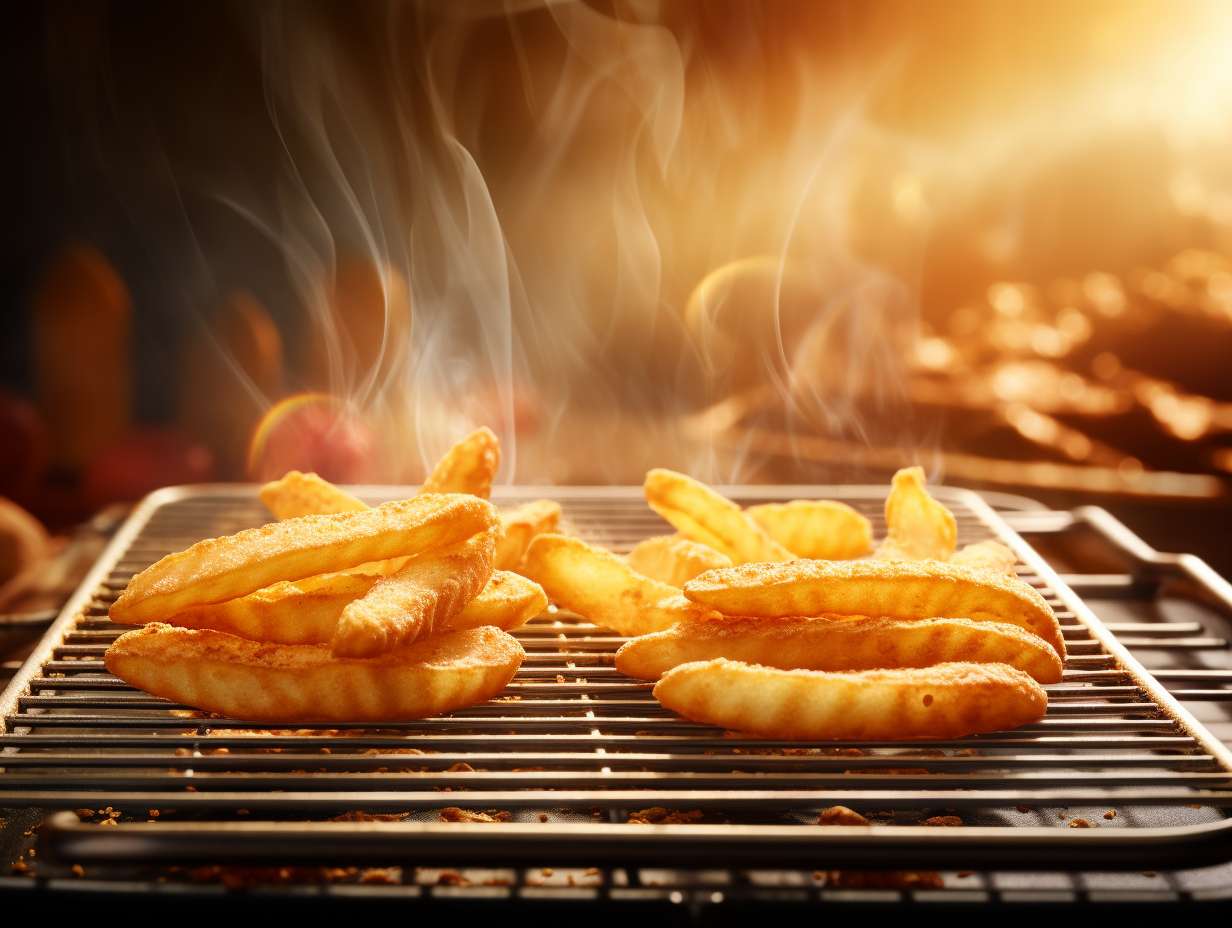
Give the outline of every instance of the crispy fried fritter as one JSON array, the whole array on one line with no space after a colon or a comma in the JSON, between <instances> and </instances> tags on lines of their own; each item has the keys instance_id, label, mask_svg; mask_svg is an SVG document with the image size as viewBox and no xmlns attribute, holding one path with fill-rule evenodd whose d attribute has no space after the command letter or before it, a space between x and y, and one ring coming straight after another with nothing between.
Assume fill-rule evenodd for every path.
<instances>
[{"instance_id":1,"label":"crispy fried fritter","mask_svg":"<svg viewBox=\"0 0 1232 928\"><path fill-rule=\"evenodd\" d=\"M826 500L794 500L789 502L762 504L749 507L745 510L767 533L774 540L799 557L841 560L861 557L872 549L872 529L869 520L847 504Z\"/></svg>"},{"instance_id":2,"label":"crispy fried fritter","mask_svg":"<svg viewBox=\"0 0 1232 928\"><path fill-rule=\"evenodd\" d=\"M689 599L727 615L773 617L823 615L871 615L902 619L959 618L1015 624L1046 640L1063 659L1066 651L1058 621L1050 606L1036 590L1018 579L937 561L832 561L800 560L781 564L750 564L710 571L685 584L684 593Z\"/></svg>"},{"instance_id":3,"label":"crispy fried fritter","mask_svg":"<svg viewBox=\"0 0 1232 928\"><path fill-rule=\"evenodd\" d=\"M925 559L948 560L956 549L957 527L953 514L926 491L924 470L918 466L899 470L893 477L891 490L885 505L887 537L878 548L875 557L890 560L921 560Z\"/></svg>"},{"instance_id":4,"label":"crispy fried fritter","mask_svg":"<svg viewBox=\"0 0 1232 928\"><path fill-rule=\"evenodd\" d=\"M497 542L495 561L497 569L514 570L520 565L533 538L538 535L557 531L562 510L558 502L543 499L526 502L512 508L500 511L501 534Z\"/></svg>"},{"instance_id":5,"label":"crispy fried fritter","mask_svg":"<svg viewBox=\"0 0 1232 928\"><path fill-rule=\"evenodd\" d=\"M964 546L949 558L950 563L974 569L985 570L1012 577L1017 576L1015 568L1017 557L1007 546L995 541L987 540Z\"/></svg>"},{"instance_id":6,"label":"crispy fried fritter","mask_svg":"<svg viewBox=\"0 0 1232 928\"><path fill-rule=\"evenodd\" d=\"M622 646L616 654L616 666L623 674L653 680L679 664L723 658L783 669L838 671L924 667L949 662L1004 663L1024 671L1043 684L1061 680L1062 662L1048 643L1015 625L959 619L904 620L881 618L823 617L687 619L666 630L633 639Z\"/></svg>"},{"instance_id":7,"label":"crispy fried fritter","mask_svg":"<svg viewBox=\"0 0 1232 928\"><path fill-rule=\"evenodd\" d=\"M120 636L105 653L107 669L130 684L157 696L233 718L273 722L332 721L390 721L421 718L453 711L492 698L509 683L525 655L515 638L495 628L464 629L426 639L373 658L360 660L332 657L325 645L281 645L253 642L213 630L195 630L152 624Z\"/></svg>"},{"instance_id":8,"label":"crispy fried fritter","mask_svg":"<svg viewBox=\"0 0 1232 928\"><path fill-rule=\"evenodd\" d=\"M294 581L371 562L418 554L457 543L496 526L496 514L490 504L471 495L425 495L356 512L303 516L201 542L162 559L136 576L110 609L114 620L129 624L160 619L196 605L223 602L253 593L280 581Z\"/></svg>"},{"instance_id":9,"label":"crispy fried fritter","mask_svg":"<svg viewBox=\"0 0 1232 928\"><path fill-rule=\"evenodd\" d=\"M653 690L661 704L692 720L773 739L810 740L875 740L944 739L1013 728L1042 719L1047 707L1047 694L1027 673L1002 664L945 663L925 668L862 671L849 673L772 669L723 659L679 665L663 676Z\"/></svg>"},{"instance_id":10,"label":"crispy fried fritter","mask_svg":"<svg viewBox=\"0 0 1232 928\"><path fill-rule=\"evenodd\" d=\"M653 469L646 474L644 492L649 505L686 537L706 545L726 555L736 564L761 561L784 561L793 559L792 553L770 537L760 525L737 505L704 484L685 475L667 469Z\"/></svg>"},{"instance_id":11,"label":"crispy fried fritter","mask_svg":"<svg viewBox=\"0 0 1232 928\"><path fill-rule=\"evenodd\" d=\"M665 535L648 538L636 545L626 556L627 563L640 574L679 588L690 579L707 570L732 565L731 558L705 545L678 535Z\"/></svg>"},{"instance_id":12,"label":"crispy fried fritter","mask_svg":"<svg viewBox=\"0 0 1232 928\"><path fill-rule=\"evenodd\" d=\"M490 497L492 484L500 462L500 445L496 436L488 427L480 427L451 447L437 464L423 486L422 493L467 493L486 499Z\"/></svg>"},{"instance_id":13,"label":"crispy fried fritter","mask_svg":"<svg viewBox=\"0 0 1232 928\"><path fill-rule=\"evenodd\" d=\"M491 576L496 532L494 528L472 537L462 544L421 555L408 561L401 571L377 581L368 591L345 606L340 616L331 641L331 651L335 656L357 658L372 657L431 634L444 627L482 590Z\"/></svg>"},{"instance_id":14,"label":"crispy fried fritter","mask_svg":"<svg viewBox=\"0 0 1232 928\"><path fill-rule=\"evenodd\" d=\"M261 489L259 494L262 501L278 520L314 514L332 514L359 511L369 508L364 502L313 473L303 473L292 470L278 480L267 483Z\"/></svg>"},{"instance_id":15,"label":"crispy fried fritter","mask_svg":"<svg viewBox=\"0 0 1232 928\"><path fill-rule=\"evenodd\" d=\"M676 588L640 575L615 554L588 544L580 539L556 534L545 534L533 539L521 572L542 586L552 602L623 635L636 635L665 628L690 615L704 614L707 610L686 601Z\"/></svg>"}]
</instances>

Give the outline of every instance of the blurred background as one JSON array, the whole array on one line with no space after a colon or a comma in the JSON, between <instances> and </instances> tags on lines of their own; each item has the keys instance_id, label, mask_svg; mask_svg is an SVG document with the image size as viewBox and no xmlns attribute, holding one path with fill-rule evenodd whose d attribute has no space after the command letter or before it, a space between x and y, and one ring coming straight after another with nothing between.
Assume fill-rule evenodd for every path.
<instances>
[{"instance_id":1,"label":"blurred background","mask_svg":"<svg viewBox=\"0 0 1232 928\"><path fill-rule=\"evenodd\" d=\"M295 466L346 482L418 482L434 457L474 425L489 424L503 439L502 480L520 483L637 483L649 466L671 466L716 482L878 482L899 465L922 462L935 480L1031 495L1051 505L1107 504L1160 547L1200 551L1232 571L1225 547L1232 445L1232 4L1212 2L946 0L942 2L370 2L354 3L25 2L6 7L1 62L7 142L0 157L0 291L7 323L0 353L0 492L56 531L163 484L264 478Z\"/></svg>"}]
</instances>

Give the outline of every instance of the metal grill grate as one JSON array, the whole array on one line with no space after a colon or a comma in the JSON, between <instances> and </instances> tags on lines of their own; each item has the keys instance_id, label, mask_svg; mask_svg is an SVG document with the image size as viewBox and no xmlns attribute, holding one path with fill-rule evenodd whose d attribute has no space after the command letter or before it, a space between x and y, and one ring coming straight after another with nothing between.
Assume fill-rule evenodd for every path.
<instances>
[{"instance_id":1,"label":"metal grill grate","mask_svg":"<svg viewBox=\"0 0 1232 928\"><path fill-rule=\"evenodd\" d=\"M960 544L997 537L1020 553L1020 575L1039 589L1058 612L1070 652L1063 682L1049 688L1050 708L1044 721L1018 730L952 741L808 745L740 738L677 718L657 704L647 683L622 677L612 664L619 636L564 616L544 616L518 632L528 658L502 697L447 717L368 728L357 725L299 725L293 730L215 718L136 692L104 672L101 654L119 632L106 618L106 608L137 570L198 540L259 524L266 517L249 488L166 490L140 506L38 651L0 699L0 805L56 808L175 809L160 821L99 829L59 816L48 833L51 849L72 860L381 861L484 864L549 863L820 866L835 860L846 866L1125 867L1196 865L1232 857L1226 808L1232 807L1232 755L1150 677L1040 558L976 495L939 489L958 519ZM619 551L667 528L632 489L557 489L508 494L505 499L546 494L561 501L570 530ZM884 487L729 488L743 504L805 495L846 500L864 512L881 532ZM836 804L883 815L874 829L817 828L818 810ZM496 826L441 823L439 809L507 810L511 820ZM629 825L629 814L652 807L699 814L691 824ZM1060 809L1074 817L1118 810L1112 826L1089 831L1060 827ZM971 828L923 828L921 818L956 809ZM356 811L405 815L398 822L328 821ZM373 500L397 494L372 490Z\"/></svg>"}]
</instances>

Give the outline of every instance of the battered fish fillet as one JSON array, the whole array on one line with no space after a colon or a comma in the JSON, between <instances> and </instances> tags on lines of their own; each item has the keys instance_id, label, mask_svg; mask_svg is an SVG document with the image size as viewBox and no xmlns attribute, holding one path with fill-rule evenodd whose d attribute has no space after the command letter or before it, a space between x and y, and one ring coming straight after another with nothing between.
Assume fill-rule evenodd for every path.
<instances>
[{"instance_id":1,"label":"battered fish fillet","mask_svg":"<svg viewBox=\"0 0 1232 928\"><path fill-rule=\"evenodd\" d=\"M539 535L556 531L559 525L562 507L554 501L545 499L531 501L500 512L501 534L497 541L495 564L498 569L515 570L520 565L533 538Z\"/></svg>"},{"instance_id":2,"label":"battered fish fillet","mask_svg":"<svg viewBox=\"0 0 1232 928\"><path fill-rule=\"evenodd\" d=\"M381 574L332 573L296 582L281 582L243 597L223 603L193 607L165 619L166 624L191 628L207 628L227 632L251 640L285 644L328 643L332 638L342 612L347 605L367 592L380 579ZM452 629L491 626L507 630L519 627L543 612L548 603L543 590L531 580L509 571L495 571L483 590L455 616L435 628L438 632Z\"/></svg>"},{"instance_id":3,"label":"battered fish fillet","mask_svg":"<svg viewBox=\"0 0 1232 928\"><path fill-rule=\"evenodd\" d=\"M545 534L533 539L521 572L541 585L551 601L619 634L630 636L663 629L691 615L705 614L709 611L686 601L678 589L639 574L614 553L587 544L580 539L556 534Z\"/></svg>"},{"instance_id":4,"label":"battered fish fillet","mask_svg":"<svg viewBox=\"0 0 1232 928\"><path fill-rule=\"evenodd\" d=\"M727 555L735 563L791 560L794 556L789 550L771 538L757 522L737 505L693 478L667 469L653 469L646 474L644 492L649 505L686 537Z\"/></svg>"},{"instance_id":5,"label":"battered fish fillet","mask_svg":"<svg viewBox=\"0 0 1232 928\"><path fill-rule=\"evenodd\" d=\"M1024 671L1042 684L1055 683L1062 678L1062 661L1044 640L1014 625L958 619L903 620L880 618L825 617L686 619L671 628L630 640L617 651L616 668L629 676L653 680L679 664L723 658L783 669L839 671L925 667L948 662L1003 663Z\"/></svg>"},{"instance_id":6,"label":"battered fish fillet","mask_svg":"<svg viewBox=\"0 0 1232 928\"><path fill-rule=\"evenodd\" d=\"M444 627L484 588L491 576L497 529L493 528L455 546L423 554L412 559L397 573L378 580L368 591L345 606L338 620L331 643L331 651L335 656L353 658L373 657L432 634Z\"/></svg>"},{"instance_id":7,"label":"battered fish fillet","mask_svg":"<svg viewBox=\"0 0 1232 928\"><path fill-rule=\"evenodd\" d=\"M925 476L922 467L900 469L893 477L891 490L886 502L887 537L878 548L875 557L890 560L921 560L926 559L947 560L955 553L957 536L956 520L947 508L930 496L925 487Z\"/></svg>"},{"instance_id":8,"label":"battered fish fillet","mask_svg":"<svg viewBox=\"0 0 1232 928\"><path fill-rule=\"evenodd\" d=\"M1013 577L1017 576L1016 572L1017 556L1006 546L998 542L989 540L966 545L955 553L949 560L951 564L988 571Z\"/></svg>"},{"instance_id":9,"label":"battered fish fillet","mask_svg":"<svg viewBox=\"0 0 1232 928\"><path fill-rule=\"evenodd\" d=\"M425 482L421 493L467 493L486 499L490 497L492 484L500 462L500 446L496 435L488 427L481 427L470 434L456 444L443 456Z\"/></svg>"},{"instance_id":10,"label":"battered fish fillet","mask_svg":"<svg viewBox=\"0 0 1232 928\"><path fill-rule=\"evenodd\" d=\"M281 479L264 484L259 494L262 501L278 520L314 514L330 514L359 511L369 508L364 502L313 473L303 473L293 470L284 475Z\"/></svg>"},{"instance_id":11,"label":"battered fish fillet","mask_svg":"<svg viewBox=\"0 0 1232 928\"><path fill-rule=\"evenodd\" d=\"M120 636L107 651L104 659L108 670L126 682L156 696L232 718L271 722L379 722L422 718L445 713L488 700L503 690L516 672L525 654L513 636L493 628L464 629L429 638L369 660L333 658L325 645L283 645L253 642L218 631L175 628L155 623Z\"/></svg>"},{"instance_id":12,"label":"battered fish fillet","mask_svg":"<svg viewBox=\"0 0 1232 928\"><path fill-rule=\"evenodd\" d=\"M636 545L626 556L627 563L638 573L678 588L682 587L684 583L707 570L732 565L731 558L701 543L692 541L679 535L666 535L648 538Z\"/></svg>"},{"instance_id":13,"label":"battered fish fillet","mask_svg":"<svg viewBox=\"0 0 1232 928\"><path fill-rule=\"evenodd\" d=\"M691 600L726 615L770 617L836 615L870 615L901 619L958 618L1009 623L1023 628L1048 642L1063 660L1066 649L1059 624L1050 606L1035 589L1015 578L996 575L986 571L934 561L832 561L800 560L781 564L750 564L710 571L685 584L684 593Z\"/></svg>"},{"instance_id":14,"label":"battered fish fillet","mask_svg":"<svg viewBox=\"0 0 1232 928\"><path fill-rule=\"evenodd\" d=\"M923 668L860 671L849 673L774 669L721 659L688 663L668 671L654 687L654 695L664 706L691 720L772 739L861 741L868 740L948 739L979 733L1004 730L1039 721L1047 709L1047 694L1027 673L1002 664L946 663Z\"/></svg>"},{"instance_id":15,"label":"battered fish fillet","mask_svg":"<svg viewBox=\"0 0 1232 928\"><path fill-rule=\"evenodd\" d=\"M135 624L177 614L192 606L233 600L282 581L293 581L374 562L418 554L457 543L496 526L495 509L485 501L469 495L445 494L422 496L356 512L303 516L199 542L183 551L169 555L135 576L109 610L114 621Z\"/></svg>"},{"instance_id":16,"label":"battered fish fillet","mask_svg":"<svg viewBox=\"0 0 1232 928\"><path fill-rule=\"evenodd\" d=\"M872 549L872 529L869 520L849 506L841 502L824 500L795 500L790 502L762 504L749 507L744 511L757 522L771 538L799 557L821 559L844 560L863 556Z\"/></svg>"}]
</instances>

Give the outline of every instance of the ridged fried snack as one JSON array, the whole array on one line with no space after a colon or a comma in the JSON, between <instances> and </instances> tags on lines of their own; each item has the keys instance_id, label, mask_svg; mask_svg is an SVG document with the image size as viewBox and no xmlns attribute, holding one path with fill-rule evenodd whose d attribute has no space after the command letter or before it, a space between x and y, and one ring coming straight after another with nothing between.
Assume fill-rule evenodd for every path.
<instances>
[{"instance_id":1,"label":"ridged fried snack","mask_svg":"<svg viewBox=\"0 0 1232 928\"><path fill-rule=\"evenodd\" d=\"M544 534L532 540L521 572L541 585L552 602L623 635L632 636L666 628L686 617L708 612L684 599L676 588L640 575L615 554L588 544L580 539L556 534Z\"/></svg>"},{"instance_id":2,"label":"ridged fried snack","mask_svg":"<svg viewBox=\"0 0 1232 928\"><path fill-rule=\"evenodd\" d=\"M733 565L730 558L712 548L679 535L653 536L637 544L626 556L627 563L638 573L678 588L683 587L684 583L707 570Z\"/></svg>"},{"instance_id":3,"label":"ridged fried snack","mask_svg":"<svg viewBox=\"0 0 1232 928\"><path fill-rule=\"evenodd\" d=\"M783 669L839 671L925 667L948 662L1003 663L1026 672L1040 683L1056 683L1062 678L1062 662L1045 641L1015 625L959 619L902 620L882 618L821 617L687 619L666 630L635 638L624 644L616 653L616 668L625 675L653 680L679 664L723 658Z\"/></svg>"},{"instance_id":4,"label":"ridged fried snack","mask_svg":"<svg viewBox=\"0 0 1232 928\"><path fill-rule=\"evenodd\" d=\"M667 672L654 688L654 695L664 706L694 721L773 739L862 741L873 740L949 739L979 733L1011 729L1041 720L1047 708L1047 694L1026 672L1001 664L946 663L924 668L861 671L849 673L774 669L721 659L684 664Z\"/></svg>"},{"instance_id":5,"label":"ridged fried snack","mask_svg":"<svg viewBox=\"0 0 1232 928\"><path fill-rule=\"evenodd\" d=\"M543 499L531 501L500 511L501 534L497 541L495 564L498 569L514 570L520 565L533 538L541 534L555 532L559 525L561 510L559 502Z\"/></svg>"},{"instance_id":6,"label":"ridged fried snack","mask_svg":"<svg viewBox=\"0 0 1232 928\"><path fill-rule=\"evenodd\" d=\"M467 493L486 499L490 497L492 484L500 462L500 449L498 437L488 427L480 427L451 447L437 464L425 482L421 493Z\"/></svg>"},{"instance_id":7,"label":"ridged fried snack","mask_svg":"<svg viewBox=\"0 0 1232 928\"><path fill-rule=\"evenodd\" d=\"M932 559L946 561L955 553L957 538L957 525L953 514L926 491L924 470L918 466L899 470L892 479L892 485L885 507L887 536L875 553L874 557L890 560L913 560Z\"/></svg>"},{"instance_id":8,"label":"ridged fried snack","mask_svg":"<svg viewBox=\"0 0 1232 928\"><path fill-rule=\"evenodd\" d=\"M902 619L959 618L1008 623L1022 627L1048 642L1063 660L1066 652L1060 626L1050 606L1035 589L1015 578L996 575L986 571L934 561L830 561L800 560L782 564L750 564L710 571L685 584L684 593L691 600L726 615L771 617L837 615L871 615Z\"/></svg>"},{"instance_id":9,"label":"ridged fried snack","mask_svg":"<svg viewBox=\"0 0 1232 928\"><path fill-rule=\"evenodd\" d=\"M828 500L794 500L789 502L761 504L749 507L744 511L757 522L771 538L800 558L844 560L863 556L872 549L872 528L869 520L847 504Z\"/></svg>"},{"instance_id":10,"label":"ridged fried snack","mask_svg":"<svg viewBox=\"0 0 1232 928\"><path fill-rule=\"evenodd\" d=\"M281 581L295 581L372 562L416 554L457 543L496 526L496 513L489 503L469 495L445 494L422 496L356 512L298 517L196 543L184 551L169 555L135 576L109 610L113 620L132 625L173 615L193 606L236 599Z\"/></svg>"},{"instance_id":11,"label":"ridged fried snack","mask_svg":"<svg viewBox=\"0 0 1232 928\"><path fill-rule=\"evenodd\" d=\"M104 658L107 669L122 680L151 694L231 718L268 722L378 722L416 719L446 713L490 699L504 689L519 668L525 652L514 637L491 627L460 630L429 638L367 660L333 658L325 645L283 645L254 642L214 630L183 629L155 623L122 635L108 649Z\"/></svg>"},{"instance_id":12,"label":"ridged fried snack","mask_svg":"<svg viewBox=\"0 0 1232 928\"><path fill-rule=\"evenodd\" d=\"M320 575L296 582L281 582L240 598L221 603L192 607L165 619L166 624L190 628L206 628L230 633L251 640L285 644L327 643L331 640L343 610L348 604L366 593L382 575L340 572ZM436 632L489 625L506 630L519 627L543 612L548 603L546 595L538 584L513 572L494 571L486 586L456 616L436 625Z\"/></svg>"},{"instance_id":13,"label":"ridged fried snack","mask_svg":"<svg viewBox=\"0 0 1232 928\"><path fill-rule=\"evenodd\" d=\"M330 514L359 511L369 508L366 503L313 473L304 473L292 470L279 479L265 484L259 494L261 500L271 512L279 520L314 514Z\"/></svg>"},{"instance_id":14,"label":"ridged fried snack","mask_svg":"<svg viewBox=\"0 0 1232 928\"><path fill-rule=\"evenodd\" d=\"M996 541L987 540L964 546L948 559L951 564L988 571L1013 577L1017 576L1016 569L1017 557L1011 549Z\"/></svg>"},{"instance_id":15,"label":"ridged fried snack","mask_svg":"<svg viewBox=\"0 0 1232 928\"><path fill-rule=\"evenodd\" d=\"M726 555L736 564L767 561L787 561L795 557L790 551L772 539L756 521L736 504L699 481L680 473L664 469L653 469L647 473L644 483L644 491L648 504L687 538L702 543Z\"/></svg>"}]
</instances>

